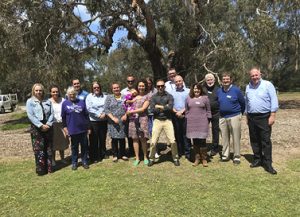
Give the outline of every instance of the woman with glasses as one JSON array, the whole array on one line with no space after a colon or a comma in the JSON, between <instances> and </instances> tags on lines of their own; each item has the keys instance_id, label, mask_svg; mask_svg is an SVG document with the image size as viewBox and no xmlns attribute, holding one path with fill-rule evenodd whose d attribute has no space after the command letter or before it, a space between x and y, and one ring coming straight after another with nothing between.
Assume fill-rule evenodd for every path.
<instances>
[{"instance_id":1,"label":"woman with glasses","mask_svg":"<svg viewBox=\"0 0 300 217\"><path fill-rule=\"evenodd\" d=\"M27 115L31 123L30 131L32 144L35 157L36 171L37 175L41 176L42 175L53 172L52 167L52 134L53 116L52 102L49 100L44 99L45 94L44 91L44 86L39 83L35 83L32 88L31 98L27 99L26 106Z\"/></svg>"},{"instance_id":2,"label":"woman with glasses","mask_svg":"<svg viewBox=\"0 0 300 217\"><path fill-rule=\"evenodd\" d=\"M66 100L60 96L59 86L54 85L50 87L50 96L51 96L50 100L52 103L54 113L53 132L53 149L52 162L52 166L55 166L55 151L59 151L61 162L65 164L67 163L65 160L64 152L68 147L69 143L69 139L65 134L63 130L62 120L61 113L62 103Z\"/></svg>"},{"instance_id":3,"label":"woman with glasses","mask_svg":"<svg viewBox=\"0 0 300 217\"><path fill-rule=\"evenodd\" d=\"M111 84L112 94L107 96L105 103L104 111L106 115L109 119L108 120L108 132L112 140L112 142L113 162L117 162L118 160L119 159L128 160L128 159L125 154L125 136L126 138L125 129L125 123L127 119L125 108L123 106L123 98L120 91L120 85L115 82Z\"/></svg>"},{"instance_id":4,"label":"woman with glasses","mask_svg":"<svg viewBox=\"0 0 300 217\"><path fill-rule=\"evenodd\" d=\"M89 136L90 139L89 154L90 161L93 163L97 163L98 161L102 161L106 156L106 144L107 124L107 120L106 116L104 112L105 101L107 96L102 93L101 85L97 81L93 81L92 86L91 93L87 96L86 100L86 104L89 115L90 125L91 132Z\"/></svg>"}]
</instances>

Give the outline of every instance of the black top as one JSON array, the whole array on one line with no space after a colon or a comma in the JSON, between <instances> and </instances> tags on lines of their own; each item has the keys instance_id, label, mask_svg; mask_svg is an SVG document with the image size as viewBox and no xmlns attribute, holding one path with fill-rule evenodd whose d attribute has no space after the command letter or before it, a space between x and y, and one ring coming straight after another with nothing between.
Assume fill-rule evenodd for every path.
<instances>
[{"instance_id":1,"label":"black top","mask_svg":"<svg viewBox=\"0 0 300 217\"><path fill-rule=\"evenodd\" d=\"M210 102L211 110L212 115L219 113L219 104L218 100L217 91L219 87L218 86L214 84L213 86L209 87L208 87L206 83L203 85L203 89L206 93L208 97Z\"/></svg>"},{"instance_id":2,"label":"black top","mask_svg":"<svg viewBox=\"0 0 300 217\"><path fill-rule=\"evenodd\" d=\"M151 111L154 115L154 119L164 120L173 118L171 117L172 114L174 102L174 100L173 96L165 91L164 93L160 94L159 92L153 95L150 102L150 113ZM161 111L161 109L157 109L156 110L155 105L161 105L164 107Z\"/></svg>"}]
</instances>

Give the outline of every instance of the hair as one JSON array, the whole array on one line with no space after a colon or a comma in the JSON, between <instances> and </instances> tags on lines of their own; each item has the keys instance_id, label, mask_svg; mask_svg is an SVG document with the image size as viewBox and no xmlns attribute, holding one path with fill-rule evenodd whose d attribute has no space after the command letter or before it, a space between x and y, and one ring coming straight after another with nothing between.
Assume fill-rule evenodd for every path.
<instances>
[{"instance_id":1,"label":"hair","mask_svg":"<svg viewBox=\"0 0 300 217\"><path fill-rule=\"evenodd\" d=\"M205 75L205 80L209 79L207 78L213 78L211 79L215 80L215 76L211 73L209 73Z\"/></svg>"},{"instance_id":2,"label":"hair","mask_svg":"<svg viewBox=\"0 0 300 217\"><path fill-rule=\"evenodd\" d=\"M174 70L177 75L177 72L175 68L173 67L172 67L168 69L168 74L170 70L171 71Z\"/></svg>"},{"instance_id":3,"label":"hair","mask_svg":"<svg viewBox=\"0 0 300 217\"><path fill-rule=\"evenodd\" d=\"M93 93L93 86L96 84L98 84L100 89L100 95L102 92L102 88L100 82L96 81L93 81L91 87L91 93Z\"/></svg>"},{"instance_id":4,"label":"hair","mask_svg":"<svg viewBox=\"0 0 300 217\"><path fill-rule=\"evenodd\" d=\"M44 86L40 83L35 83L32 87L31 95L34 96L35 96L35 95L34 91L35 87L40 86L42 90L42 97L44 97L45 91L45 90Z\"/></svg>"},{"instance_id":5,"label":"hair","mask_svg":"<svg viewBox=\"0 0 300 217\"><path fill-rule=\"evenodd\" d=\"M198 90L199 88L200 92L200 96L206 95L206 94L203 90L203 88L201 84L199 83L196 83L192 84L192 85L190 89L190 93L189 94L190 98L194 98L195 96L194 92L194 88L197 87Z\"/></svg>"},{"instance_id":6,"label":"hair","mask_svg":"<svg viewBox=\"0 0 300 217\"><path fill-rule=\"evenodd\" d=\"M128 77L126 78L131 77L135 78L136 77L132 74L128 74L127 76Z\"/></svg>"},{"instance_id":7,"label":"hair","mask_svg":"<svg viewBox=\"0 0 300 217\"><path fill-rule=\"evenodd\" d=\"M138 84L142 82L143 84L144 82L145 88L145 93L148 93L148 87L147 80L145 79L141 79L137 81L139 82L136 83L136 87L135 88L139 94L138 88Z\"/></svg>"},{"instance_id":8,"label":"hair","mask_svg":"<svg viewBox=\"0 0 300 217\"><path fill-rule=\"evenodd\" d=\"M112 90L113 85L117 84L117 86L118 84L120 88L120 83L118 82L112 82L111 85L111 92Z\"/></svg>"},{"instance_id":9,"label":"hair","mask_svg":"<svg viewBox=\"0 0 300 217\"><path fill-rule=\"evenodd\" d=\"M73 78L71 81L72 86L73 85L73 81L78 80L79 82L81 81L77 78Z\"/></svg>"},{"instance_id":10,"label":"hair","mask_svg":"<svg viewBox=\"0 0 300 217\"><path fill-rule=\"evenodd\" d=\"M60 88L56 85L51 85L53 86L50 86L49 90L50 94L49 94L51 97L51 91L53 88L57 88L58 90L58 97L62 97L61 96Z\"/></svg>"},{"instance_id":11,"label":"hair","mask_svg":"<svg viewBox=\"0 0 300 217\"><path fill-rule=\"evenodd\" d=\"M157 81L156 79L156 85L158 82L162 82L161 81L165 83L166 82L162 79L158 79Z\"/></svg>"},{"instance_id":12,"label":"hair","mask_svg":"<svg viewBox=\"0 0 300 217\"><path fill-rule=\"evenodd\" d=\"M228 72L223 72L222 74L222 78L225 77L230 77L231 81L233 79L232 74Z\"/></svg>"},{"instance_id":13,"label":"hair","mask_svg":"<svg viewBox=\"0 0 300 217\"><path fill-rule=\"evenodd\" d=\"M66 92L66 93L69 97L69 94L74 93L76 96L78 94L76 90L75 90L73 86L72 86L68 87L68 88Z\"/></svg>"}]
</instances>

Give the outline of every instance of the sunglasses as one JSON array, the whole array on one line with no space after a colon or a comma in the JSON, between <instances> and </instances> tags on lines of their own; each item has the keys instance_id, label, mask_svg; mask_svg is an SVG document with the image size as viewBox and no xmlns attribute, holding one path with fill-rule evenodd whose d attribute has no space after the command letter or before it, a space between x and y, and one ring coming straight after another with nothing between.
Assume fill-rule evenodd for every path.
<instances>
[{"instance_id":1,"label":"sunglasses","mask_svg":"<svg viewBox=\"0 0 300 217\"><path fill-rule=\"evenodd\" d=\"M127 83L132 83L136 80L127 80Z\"/></svg>"},{"instance_id":2,"label":"sunglasses","mask_svg":"<svg viewBox=\"0 0 300 217\"><path fill-rule=\"evenodd\" d=\"M164 88L166 86L164 85L158 85L155 87L160 88Z\"/></svg>"}]
</instances>

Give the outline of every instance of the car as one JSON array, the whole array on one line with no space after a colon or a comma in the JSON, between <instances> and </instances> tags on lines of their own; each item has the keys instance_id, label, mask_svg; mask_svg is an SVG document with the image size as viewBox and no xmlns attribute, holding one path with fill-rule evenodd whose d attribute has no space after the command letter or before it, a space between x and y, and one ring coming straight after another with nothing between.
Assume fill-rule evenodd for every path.
<instances>
[{"instance_id":1,"label":"car","mask_svg":"<svg viewBox=\"0 0 300 217\"><path fill-rule=\"evenodd\" d=\"M9 110L14 111L16 104L13 104L17 102L15 101L14 103L11 99L9 95L5 94L6 95L0 95L0 113L5 113L6 110Z\"/></svg>"}]
</instances>

